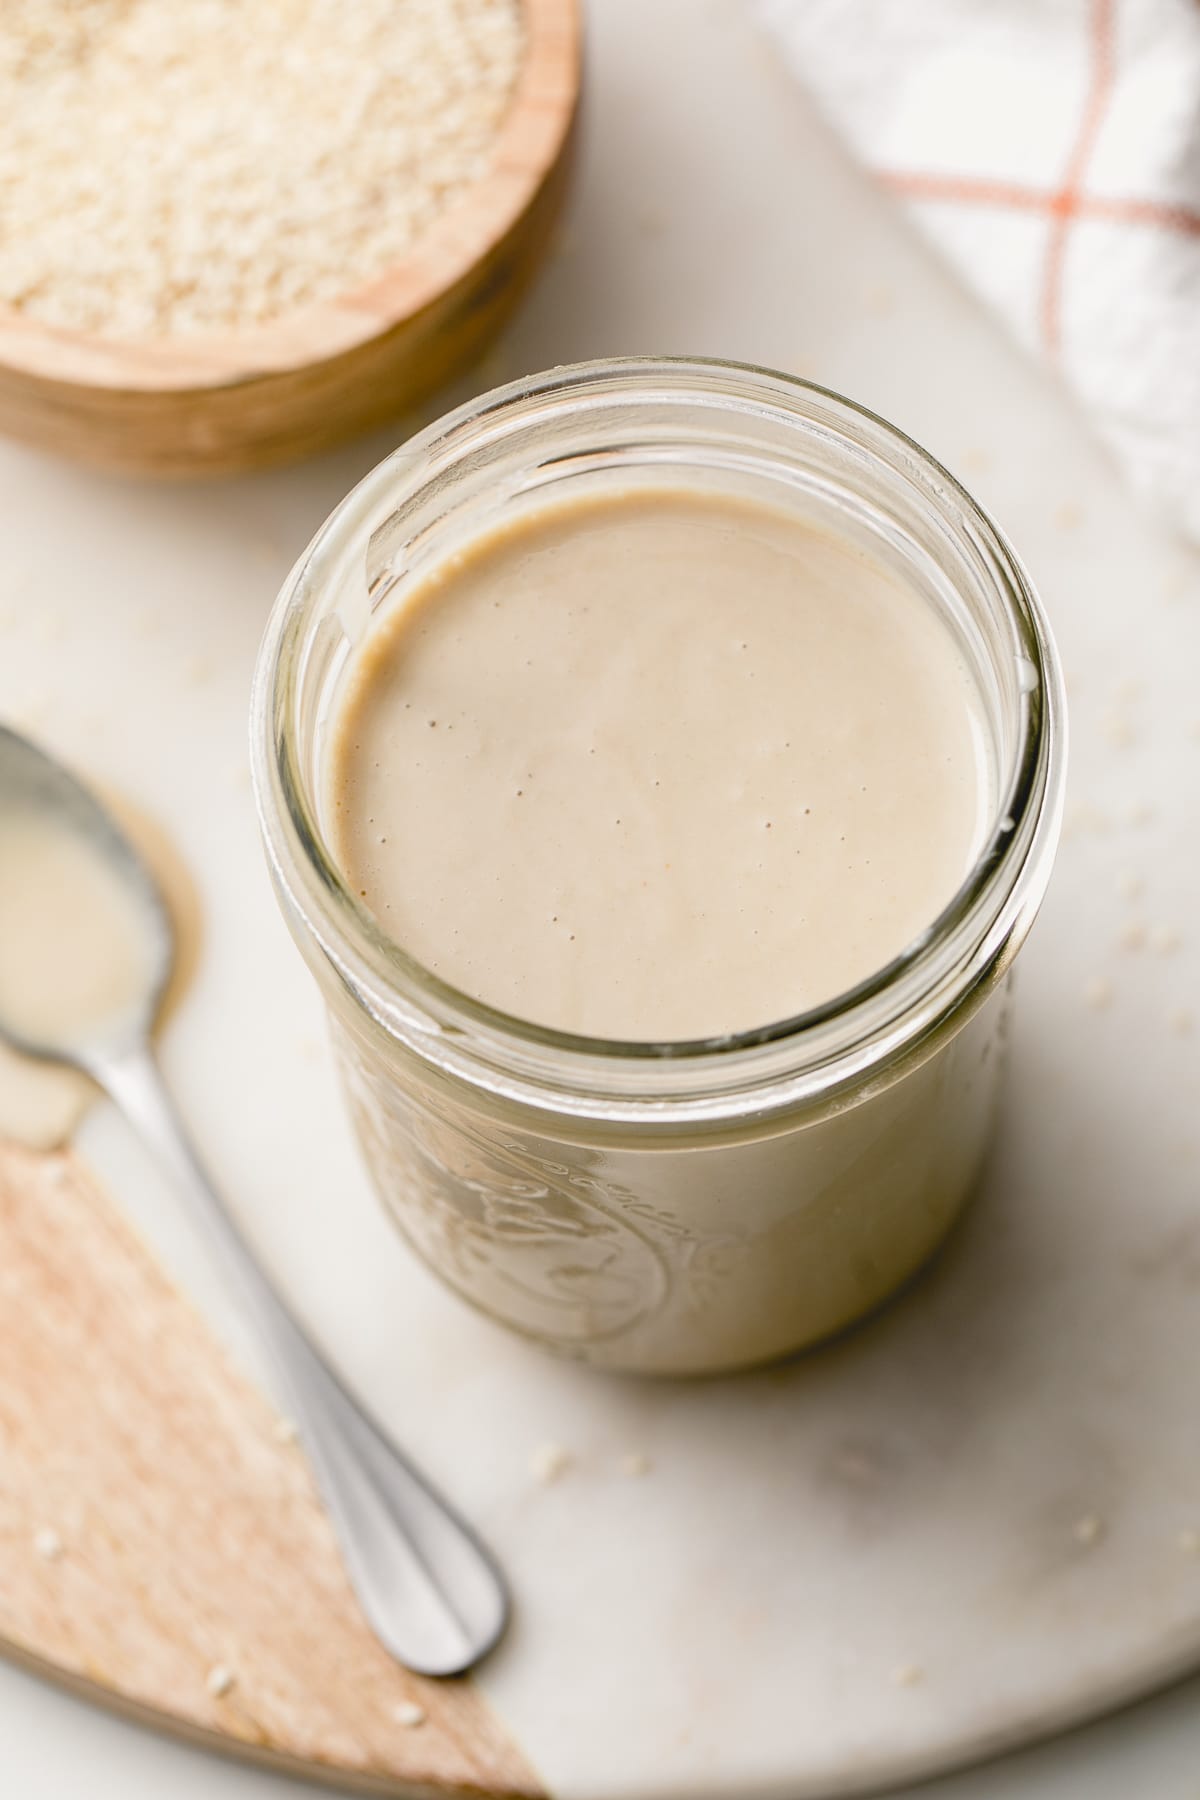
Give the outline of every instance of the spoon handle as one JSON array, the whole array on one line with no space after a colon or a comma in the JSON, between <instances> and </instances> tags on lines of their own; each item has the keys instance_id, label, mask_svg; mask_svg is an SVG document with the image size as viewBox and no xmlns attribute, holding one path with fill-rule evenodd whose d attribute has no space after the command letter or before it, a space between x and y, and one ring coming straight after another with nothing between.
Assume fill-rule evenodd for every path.
<instances>
[{"instance_id":1,"label":"spoon handle","mask_svg":"<svg viewBox=\"0 0 1200 1800\"><path fill-rule=\"evenodd\" d=\"M467 1669L493 1646L507 1622L507 1596L497 1568L474 1535L354 1401L302 1331L250 1251L203 1170L148 1048L92 1065L90 1070L175 1180L219 1254L270 1357L297 1424L340 1539L346 1566L367 1618L386 1648L405 1666L429 1675L450 1675Z\"/></svg>"}]
</instances>

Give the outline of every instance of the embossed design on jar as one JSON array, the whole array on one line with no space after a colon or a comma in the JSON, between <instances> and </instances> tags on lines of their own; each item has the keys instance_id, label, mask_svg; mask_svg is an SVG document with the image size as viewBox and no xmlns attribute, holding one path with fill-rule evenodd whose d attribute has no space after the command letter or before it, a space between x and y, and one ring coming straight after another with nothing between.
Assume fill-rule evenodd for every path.
<instances>
[{"instance_id":1,"label":"embossed design on jar","mask_svg":"<svg viewBox=\"0 0 1200 1800\"><path fill-rule=\"evenodd\" d=\"M632 1193L588 1168L540 1157L530 1143L482 1136L465 1115L416 1105L376 1078L340 1031L334 1042L345 1086L378 1191L394 1219L417 1251L450 1284L504 1322L551 1343L584 1346L630 1330L664 1305L670 1284L666 1259L647 1234L649 1211ZM653 1224L661 1234L679 1237L679 1225L660 1215Z\"/></svg>"}]
</instances>

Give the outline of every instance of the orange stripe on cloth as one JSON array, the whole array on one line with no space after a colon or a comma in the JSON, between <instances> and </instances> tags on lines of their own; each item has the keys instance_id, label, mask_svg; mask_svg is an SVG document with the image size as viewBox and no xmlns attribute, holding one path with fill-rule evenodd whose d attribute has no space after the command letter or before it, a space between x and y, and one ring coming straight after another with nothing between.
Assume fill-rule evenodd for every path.
<instances>
[{"instance_id":1,"label":"orange stripe on cloth","mask_svg":"<svg viewBox=\"0 0 1200 1800\"><path fill-rule=\"evenodd\" d=\"M1087 216L1119 222L1143 223L1178 231L1184 235L1200 237L1200 212L1177 204L1110 197L1091 196L1087 198L1079 210Z\"/></svg>"},{"instance_id":2,"label":"orange stripe on cloth","mask_svg":"<svg viewBox=\"0 0 1200 1800\"><path fill-rule=\"evenodd\" d=\"M1070 225L1079 212L1082 184L1112 96L1115 72L1114 24L1115 0L1092 0L1089 27L1091 62L1091 81L1077 139L1052 207L1053 218L1044 263L1040 311L1042 334L1048 351L1057 352L1060 340L1063 269Z\"/></svg>"},{"instance_id":3,"label":"orange stripe on cloth","mask_svg":"<svg viewBox=\"0 0 1200 1800\"><path fill-rule=\"evenodd\" d=\"M1042 213L1053 209L1055 195L1050 191L1023 184L982 177L955 176L915 171L892 171L881 169L876 172L880 180L891 190L909 198L983 204Z\"/></svg>"},{"instance_id":4,"label":"orange stripe on cloth","mask_svg":"<svg viewBox=\"0 0 1200 1800\"><path fill-rule=\"evenodd\" d=\"M875 172L882 184L897 194L912 199L967 204L980 204L1052 216L1057 215L1141 224L1178 231L1188 236L1200 236L1200 213L1180 204L1127 197L1080 193L1071 200L1069 213L1061 192L982 177L960 177L917 171L892 171L880 169Z\"/></svg>"}]
</instances>

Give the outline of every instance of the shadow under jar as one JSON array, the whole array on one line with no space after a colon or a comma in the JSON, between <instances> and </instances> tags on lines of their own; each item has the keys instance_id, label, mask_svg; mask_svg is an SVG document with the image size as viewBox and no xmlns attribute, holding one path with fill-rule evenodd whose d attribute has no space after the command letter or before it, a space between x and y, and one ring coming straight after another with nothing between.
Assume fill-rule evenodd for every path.
<instances>
[{"instance_id":1,"label":"shadow under jar","mask_svg":"<svg viewBox=\"0 0 1200 1800\"><path fill-rule=\"evenodd\" d=\"M605 1368L678 1374L736 1369L783 1355L832 1333L877 1305L932 1254L969 1196L989 1142L1003 1057L1009 970L1045 892L1061 819L1065 723L1061 675L1041 607L1011 549L959 485L905 436L849 401L780 374L719 363L640 359L559 369L483 396L409 441L360 484L318 533L279 598L259 657L253 715L254 782L268 858L285 917L324 993L348 1103L377 1189L409 1242L454 1289L495 1318L551 1348ZM548 504L667 484L764 503L863 551L900 577L945 626L977 690L992 790L985 840L956 895L912 945L853 989L801 1015L721 1038L669 1043L615 1042L570 1035L503 1014L449 986L388 937L349 887L331 848L328 766L339 700L369 628L454 552Z\"/></svg>"}]
</instances>

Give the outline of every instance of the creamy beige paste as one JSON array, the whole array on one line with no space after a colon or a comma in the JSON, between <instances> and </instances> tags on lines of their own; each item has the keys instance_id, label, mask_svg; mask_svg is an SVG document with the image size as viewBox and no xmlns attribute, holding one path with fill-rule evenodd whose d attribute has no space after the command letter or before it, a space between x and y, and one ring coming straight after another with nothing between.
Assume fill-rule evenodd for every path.
<instances>
[{"instance_id":1,"label":"creamy beige paste","mask_svg":"<svg viewBox=\"0 0 1200 1800\"><path fill-rule=\"evenodd\" d=\"M0 815L0 1014L33 1039L81 1038L96 1023L116 1017L138 1002L145 990L148 951L142 918L131 906L122 885L89 843L38 812ZM66 1068L23 1056L0 1041L0 1137L17 1140L34 1149L50 1149L66 1141L97 1093L90 1081ZM172 919L176 954L163 1011L174 1005L195 970L200 936L198 899L187 871L161 828L123 798L105 795L107 803L156 876Z\"/></svg>"},{"instance_id":2,"label":"creamy beige paste","mask_svg":"<svg viewBox=\"0 0 1200 1800\"><path fill-rule=\"evenodd\" d=\"M755 1028L828 1000L884 966L934 920L964 879L987 823L989 786L976 691L952 636L919 595L862 551L766 506L705 493L668 490L551 507L481 539L434 571L377 626L358 655L335 731L329 789L335 855L389 936L450 983L506 1012L554 1027L613 1039L685 1039Z\"/></svg>"},{"instance_id":3,"label":"creamy beige paste","mask_svg":"<svg viewBox=\"0 0 1200 1800\"><path fill-rule=\"evenodd\" d=\"M978 699L951 634L903 581L853 546L764 506L694 490L642 492L552 508L484 536L422 578L355 643L323 753L333 852L388 934L455 984L518 1015L579 1031L660 1040L764 1025L824 999L882 966L935 918L961 881L986 827L991 782ZM696 1124L581 1116L447 1079L359 1004L331 968L325 983L342 1077L374 1181L405 1235L436 1271L475 1304L547 1345L602 1366L673 1374L735 1368L780 1355L832 1332L875 1305L929 1257L970 1193L991 1134L1004 1034L1004 988L990 975L935 1032L852 1088L782 1111Z\"/></svg>"}]
</instances>

